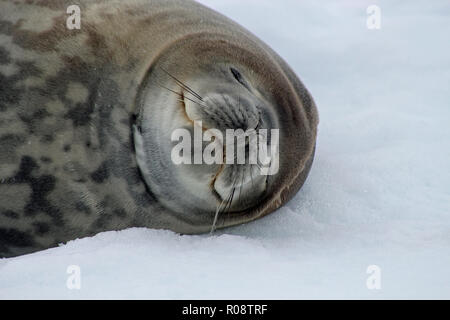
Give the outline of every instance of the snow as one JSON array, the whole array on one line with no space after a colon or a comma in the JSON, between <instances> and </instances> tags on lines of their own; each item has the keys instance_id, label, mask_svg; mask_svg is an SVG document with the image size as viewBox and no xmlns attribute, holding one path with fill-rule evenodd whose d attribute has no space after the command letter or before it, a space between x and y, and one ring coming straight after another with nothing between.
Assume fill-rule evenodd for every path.
<instances>
[{"instance_id":1,"label":"snow","mask_svg":"<svg viewBox=\"0 0 450 320\"><path fill-rule=\"evenodd\" d=\"M106 232L90 238L75 240L59 247L28 255L0 260L0 298L53 298L70 299L93 298L208 299L271 299L358 298L367 299L450 298L450 41L450 8L447 0L421 1L341 1L201 0L206 4L242 24L277 51L293 68L314 96L321 117L316 157L311 173L302 190L282 209L258 221L218 232L214 235L183 236L167 231L134 228L118 232ZM381 8L381 30L369 30L366 26L366 8L373 3ZM66 283L69 276L66 272L69 265L79 265L81 272L81 289L68 290ZM380 267L381 289L369 290L365 283L369 276L366 271L371 264Z\"/></svg>"}]
</instances>

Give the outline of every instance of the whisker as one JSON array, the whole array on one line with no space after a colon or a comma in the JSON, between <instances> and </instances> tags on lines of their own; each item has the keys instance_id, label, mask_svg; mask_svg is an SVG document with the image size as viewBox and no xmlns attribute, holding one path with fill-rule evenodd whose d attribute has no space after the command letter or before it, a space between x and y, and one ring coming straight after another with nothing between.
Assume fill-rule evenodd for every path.
<instances>
[{"instance_id":1,"label":"whisker","mask_svg":"<svg viewBox=\"0 0 450 320\"><path fill-rule=\"evenodd\" d=\"M250 175L252 186L253 189L254 187L253 172L254 167L252 166L254 165L250 165Z\"/></svg>"},{"instance_id":2,"label":"whisker","mask_svg":"<svg viewBox=\"0 0 450 320\"><path fill-rule=\"evenodd\" d=\"M217 107L216 112L220 112L224 117L227 117L230 122L233 123L233 120L229 114L222 109L224 108L219 107L219 105L217 101L215 100L216 99L211 97L210 100L214 105L215 106Z\"/></svg>"},{"instance_id":3,"label":"whisker","mask_svg":"<svg viewBox=\"0 0 450 320\"><path fill-rule=\"evenodd\" d=\"M214 232L215 228L218 218L219 214L222 214L226 212L231 206L234 196L237 177L233 180L232 189L229 194L226 198L222 200L221 204L218 207L216 211L212 226L210 232L211 235ZM223 210L221 210L224 204Z\"/></svg>"},{"instance_id":4,"label":"whisker","mask_svg":"<svg viewBox=\"0 0 450 320\"><path fill-rule=\"evenodd\" d=\"M203 98L201 96L188 86L182 82L174 76L164 69L162 68L160 69L164 71L164 72L177 82L177 84L186 90L198 99L202 101L203 101Z\"/></svg>"},{"instance_id":5,"label":"whisker","mask_svg":"<svg viewBox=\"0 0 450 320\"><path fill-rule=\"evenodd\" d=\"M239 192L238 201L240 204L241 194L242 188L244 180L245 171L246 167L244 165L244 168L243 168L241 176L242 176L241 183L239 187Z\"/></svg>"},{"instance_id":6,"label":"whisker","mask_svg":"<svg viewBox=\"0 0 450 320\"><path fill-rule=\"evenodd\" d=\"M167 90L177 95L194 103L204 108L207 108L207 106L199 103L199 102L192 99L172 89L168 88L163 85L159 83L158 84L158 85ZM182 100L178 100L183 102L185 102Z\"/></svg>"},{"instance_id":7,"label":"whisker","mask_svg":"<svg viewBox=\"0 0 450 320\"><path fill-rule=\"evenodd\" d=\"M214 218L212 226L211 225L210 235L214 232L215 228L215 226L217 222L218 215L221 207L224 202L224 200L222 200L221 204L217 207Z\"/></svg>"},{"instance_id":8,"label":"whisker","mask_svg":"<svg viewBox=\"0 0 450 320\"><path fill-rule=\"evenodd\" d=\"M230 194L227 198L222 200L221 204L217 207L215 215L212 226L210 232L211 235L214 232L218 217L222 207L225 203L224 211L228 205L228 202L231 196L232 192L230 192Z\"/></svg>"},{"instance_id":9,"label":"whisker","mask_svg":"<svg viewBox=\"0 0 450 320\"><path fill-rule=\"evenodd\" d=\"M233 187L231 197L229 201L228 209L230 209L234 198L234 196L236 189L237 188ZM227 218L229 215L230 211L227 211L226 207L224 211L225 212L227 212Z\"/></svg>"}]
</instances>

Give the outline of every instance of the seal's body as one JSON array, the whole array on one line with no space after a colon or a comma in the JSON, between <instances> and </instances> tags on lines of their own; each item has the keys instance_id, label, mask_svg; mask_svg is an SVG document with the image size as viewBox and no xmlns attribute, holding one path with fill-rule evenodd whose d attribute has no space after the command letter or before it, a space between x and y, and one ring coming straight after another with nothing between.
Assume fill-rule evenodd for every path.
<instances>
[{"instance_id":1,"label":"seal's body","mask_svg":"<svg viewBox=\"0 0 450 320\"><path fill-rule=\"evenodd\" d=\"M272 50L234 22L199 4L187 0L79 1L0 1L0 257L12 256L52 247L59 243L109 230L118 230L134 226L169 229L182 233L197 233L209 231L212 224L223 227L250 221L273 211L289 199L301 186L306 178L313 158L318 118L313 99L291 70ZM194 118L212 127L276 128L280 130L280 170L275 176L255 177L251 166L247 173L234 166L177 166L170 162L171 132L179 126L190 127ZM67 8L76 3L80 9L80 29L69 29ZM232 199L237 187L242 194ZM222 215L224 201L229 209Z\"/></svg>"}]
</instances>

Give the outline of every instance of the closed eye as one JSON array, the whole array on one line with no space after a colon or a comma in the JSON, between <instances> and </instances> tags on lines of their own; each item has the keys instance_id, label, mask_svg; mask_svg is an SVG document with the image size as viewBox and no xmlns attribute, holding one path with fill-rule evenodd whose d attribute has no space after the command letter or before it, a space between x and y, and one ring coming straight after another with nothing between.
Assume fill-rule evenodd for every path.
<instances>
[{"instance_id":1,"label":"closed eye","mask_svg":"<svg viewBox=\"0 0 450 320\"><path fill-rule=\"evenodd\" d=\"M241 84L248 89L249 89L247 82L245 80L241 74L238 70L232 67L230 67L230 70L235 79Z\"/></svg>"}]
</instances>

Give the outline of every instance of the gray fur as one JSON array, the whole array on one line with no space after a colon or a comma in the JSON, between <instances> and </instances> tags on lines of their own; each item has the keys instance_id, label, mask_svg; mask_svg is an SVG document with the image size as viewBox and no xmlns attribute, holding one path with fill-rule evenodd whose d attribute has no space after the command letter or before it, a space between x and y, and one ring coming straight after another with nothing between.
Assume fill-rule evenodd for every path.
<instances>
[{"instance_id":1,"label":"gray fur","mask_svg":"<svg viewBox=\"0 0 450 320\"><path fill-rule=\"evenodd\" d=\"M283 141L287 141L282 151L283 163L279 177L274 177L260 203L250 210L218 221L221 227L249 221L273 211L290 198L303 184L312 161L318 120L315 105L310 95L288 66L268 47L232 21L205 7L187 0L77 1L14 1L0 0L0 257L14 256L48 248L67 241L109 230L118 230L130 227L164 228L183 233L207 232L215 213L210 210L172 210L149 187L136 159L133 125L145 129L143 109L150 102L141 100L147 90L165 91L157 85L157 79L170 80L152 67L160 64L181 78L192 71L181 53L193 58L202 41L241 47L262 57L258 59L233 57L231 52L228 60L212 61L208 50L200 50L212 65L227 65L234 60L251 75L254 69L255 74L248 85L254 87L254 98L276 106ZM81 5L81 30L67 30L66 25L66 7L75 4ZM266 94L266 87L282 91ZM236 117L243 123L252 117ZM152 143L149 135L142 145ZM149 156L148 151L143 156L146 162ZM195 33L195 40L188 40Z\"/></svg>"}]
</instances>

